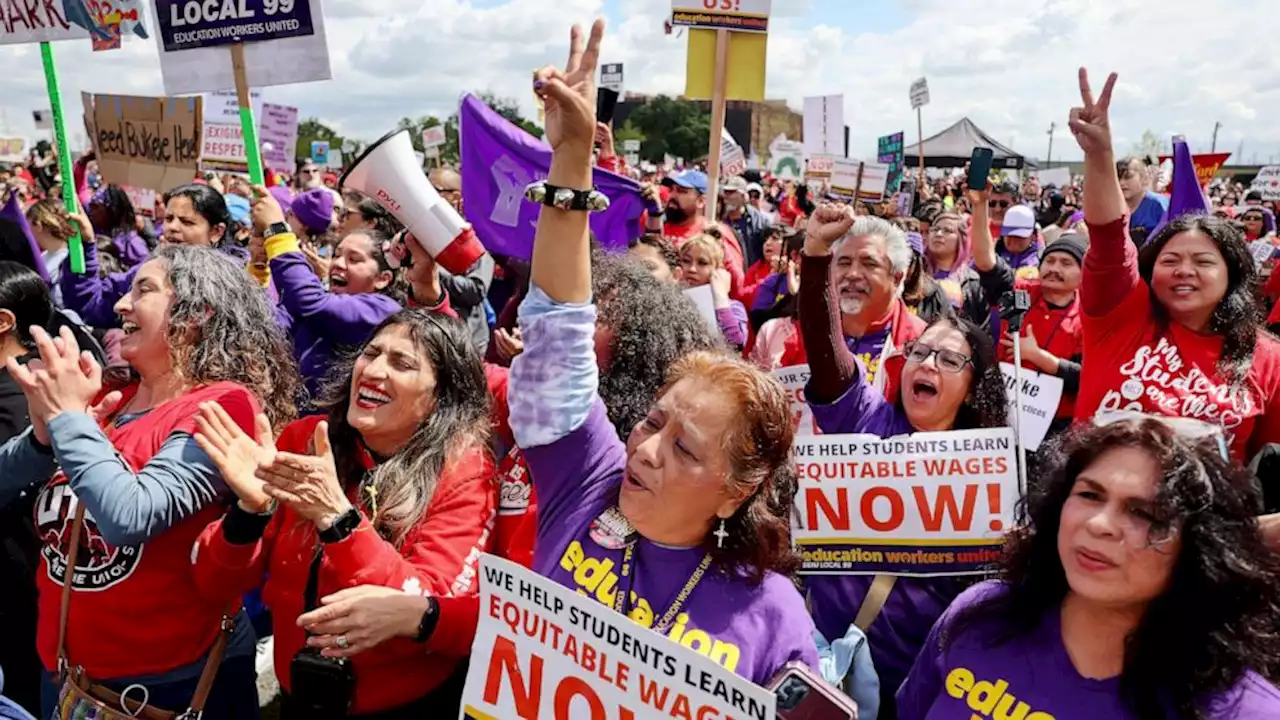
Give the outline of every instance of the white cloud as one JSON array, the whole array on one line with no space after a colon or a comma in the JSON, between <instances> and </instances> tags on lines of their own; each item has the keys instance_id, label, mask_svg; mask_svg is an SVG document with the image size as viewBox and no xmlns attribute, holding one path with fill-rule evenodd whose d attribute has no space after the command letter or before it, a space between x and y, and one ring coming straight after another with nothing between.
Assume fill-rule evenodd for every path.
<instances>
[{"instance_id":1,"label":"white cloud","mask_svg":"<svg viewBox=\"0 0 1280 720\"><path fill-rule=\"evenodd\" d=\"M1234 150L1243 140L1246 160L1280 155L1280 124L1267 121L1280 113L1280 59L1263 45L1241 43L1242 31L1272 10L1273 0L1234 0L1209 9L1194 0L1163 0L1154 8L1149 0L902 0L914 20L891 34L864 32L855 16L844 22L853 31L812 19L813 3L803 0L808 16L778 12L769 45L767 94L799 108L805 95L843 93L855 154L872 154L877 136L902 129L914 143L916 122L907 99L908 84L922 74L929 78L932 101L923 114L928 135L967 115L997 139L1035 157L1045 153L1049 123L1056 122L1055 157L1080 155L1064 126L1069 108L1079 102L1075 68L1088 65L1097 91L1111 69L1120 73L1112 113L1117 149L1126 153L1146 129L1186 133L1194 148L1207 150L1215 121L1222 121L1218 147ZM511 0L477 5L471 0L432 0L405 14L405 0L326 0L325 9L334 80L327 82L264 89L267 99L299 106L304 116L318 116L348 134L374 139L403 116L449 115L464 90L488 90L519 100L527 115L533 114L529 77L535 67L564 61L569 21L586 21L602 11L604 0ZM618 0L621 21L609 28L603 62L625 62L628 91L679 93L684 84L684 39L662 33L671 0ZM158 95L162 92L155 44L133 40L122 51L91 53L85 41L56 45L72 138L80 131L79 91ZM34 46L0 48L0 62L8 71L0 84L9 128L34 135L28 111L46 106L39 55Z\"/></svg>"}]
</instances>

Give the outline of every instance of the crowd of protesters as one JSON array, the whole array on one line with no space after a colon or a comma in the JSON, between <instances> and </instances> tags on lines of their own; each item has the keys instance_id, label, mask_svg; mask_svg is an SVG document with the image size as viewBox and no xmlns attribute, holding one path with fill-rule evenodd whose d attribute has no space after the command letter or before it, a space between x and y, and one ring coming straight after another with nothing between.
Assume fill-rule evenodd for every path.
<instances>
[{"instance_id":1,"label":"crowd of protesters","mask_svg":"<svg viewBox=\"0 0 1280 720\"><path fill-rule=\"evenodd\" d=\"M1115 157L1109 118L1115 75L1096 95L1084 70L1069 126L1084 155L1083 176L1062 188L995 176L973 188L962 174L916 179L907 198L842 203L816 183L751 173L711 186L700 168L627 169L596 117L594 80L604 29L601 22L572 32L568 64L535 73L553 159L545 185L586 195L600 166L644 180L645 230L624 252L594 246L585 209L541 208L531 258L485 256L465 273L446 272L389 211L308 162L260 187L233 175L203 175L139 208L122 188L105 183L90 153L63 179L47 148L0 175L7 194L0 215L0 597L2 717L73 718L83 696L138 698L152 711L197 709L207 718L255 718L264 713L255 647L269 636L282 718L415 718L457 714L479 612L477 564L485 551L516 561L661 633L699 627L713 640L702 653L760 686L798 660L856 702L859 718L1185 718L1280 718L1280 508L1271 460L1280 441L1280 345L1267 327L1280 319L1280 283L1258 242L1278 246L1273 204L1229 181L1157 193L1150 161ZM1061 378L1064 391L1001 561L984 577L798 576L791 507L797 484L791 399L773 371L808 364L805 398L820 432L888 436L1010 426L1011 407L1000 365L1016 353L1025 369ZM459 211L465 194L457 171L436 169L429 181ZM1030 301L1017 331L1000 305L1022 290ZM685 291L708 286L715 320L708 323ZM82 209L69 213L57 199L61 182L73 183ZM80 234L85 271L72 270L68 242ZM619 569L586 585L581 565Z\"/></svg>"}]
</instances>

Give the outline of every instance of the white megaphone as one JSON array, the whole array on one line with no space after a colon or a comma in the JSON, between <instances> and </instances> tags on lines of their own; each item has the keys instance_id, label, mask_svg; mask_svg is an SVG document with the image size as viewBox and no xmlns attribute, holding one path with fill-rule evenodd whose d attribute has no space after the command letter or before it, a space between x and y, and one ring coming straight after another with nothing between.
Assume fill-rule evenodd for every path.
<instances>
[{"instance_id":1,"label":"white megaphone","mask_svg":"<svg viewBox=\"0 0 1280 720\"><path fill-rule=\"evenodd\" d=\"M339 188L351 187L372 198L402 223L439 265L455 275L465 274L486 251L470 226L448 202L439 195L416 162L408 130L400 129L387 134L367 148L342 175L339 181Z\"/></svg>"}]
</instances>

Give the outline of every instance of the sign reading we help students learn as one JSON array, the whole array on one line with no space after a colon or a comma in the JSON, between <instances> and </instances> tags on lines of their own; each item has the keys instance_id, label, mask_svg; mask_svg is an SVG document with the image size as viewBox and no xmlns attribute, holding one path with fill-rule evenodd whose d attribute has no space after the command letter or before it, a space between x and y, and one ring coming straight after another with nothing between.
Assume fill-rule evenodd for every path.
<instances>
[{"instance_id":1,"label":"sign reading we help students learn","mask_svg":"<svg viewBox=\"0 0 1280 720\"><path fill-rule=\"evenodd\" d=\"M163 192L189 182L197 172L202 138L202 97L173 98L97 95L92 98L94 143L101 173L108 184L148 188Z\"/></svg>"},{"instance_id":2,"label":"sign reading we help students learn","mask_svg":"<svg viewBox=\"0 0 1280 720\"><path fill-rule=\"evenodd\" d=\"M826 435L795 438L795 454L800 482L794 505L800 526L792 531L803 558L802 574L889 574L911 576L965 575L983 572L999 558L1003 532L1012 526L1018 495L1015 449L1011 428L987 429L913 434L884 439L869 435Z\"/></svg>"},{"instance_id":3,"label":"sign reading we help students learn","mask_svg":"<svg viewBox=\"0 0 1280 720\"><path fill-rule=\"evenodd\" d=\"M738 720L773 720L777 703L774 694L686 647L636 623L617 612L514 563L486 554L481 558L480 614L459 717L463 720L556 720L572 718L734 718Z\"/></svg>"}]
</instances>

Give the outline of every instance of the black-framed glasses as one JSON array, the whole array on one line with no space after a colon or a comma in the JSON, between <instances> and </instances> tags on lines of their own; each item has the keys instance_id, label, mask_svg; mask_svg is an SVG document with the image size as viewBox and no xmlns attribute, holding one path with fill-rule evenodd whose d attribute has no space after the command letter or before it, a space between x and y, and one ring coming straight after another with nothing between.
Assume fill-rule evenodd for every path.
<instances>
[{"instance_id":1,"label":"black-framed glasses","mask_svg":"<svg viewBox=\"0 0 1280 720\"><path fill-rule=\"evenodd\" d=\"M1004 200L990 199L988 202L988 207L992 209L1007 209L1012 206L1012 201Z\"/></svg>"},{"instance_id":2,"label":"black-framed glasses","mask_svg":"<svg viewBox=\"0 0 1280 720\"><path fill-rule=\"evenodd\" d=\"M934 348L919 342L912 341L905 345L905 356L908 361L922 364L936 354L937 358L936 364L941 369L950 373L960 373L965 367L973 364L971 358L961 353L950 350Z\"/></svg>"}]
</instances>

